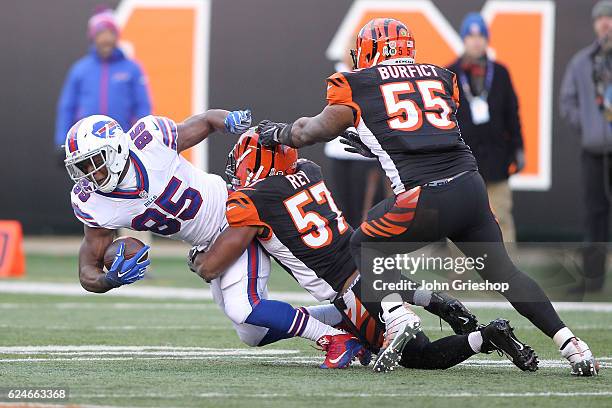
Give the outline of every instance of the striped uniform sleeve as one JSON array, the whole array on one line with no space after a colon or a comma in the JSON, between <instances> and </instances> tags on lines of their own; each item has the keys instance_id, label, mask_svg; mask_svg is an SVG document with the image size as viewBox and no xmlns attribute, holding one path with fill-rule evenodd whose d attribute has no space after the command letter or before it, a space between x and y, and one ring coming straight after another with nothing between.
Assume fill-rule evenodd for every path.
<instances>
[{"instance_id":1,"label":"striped uniform sleeve","mask_svg":"<svg viewBox=\"0 0 612 408\"><path fill-rule=\"evenodd\" d=\"M231 227L263 227L263 231L257 237L264 240L270 239L272 235L272 229L268 224L261 220L259 213L254 203L248 195L241 191L237 191L232 193L228 198L226 204L226 217L228 222Z\"/></svg>"},{"instance_id":2,"label":"striped uniform sleeve","mask_svg":"<svg viewBox=\"0 0 612 408\"><path fill-rule=\"evenodd\" d=\"M353 99L352 90L350 85L344 74L338 72L327 78L327 98L328 105L344 105L350 107L354 113L354 125L357 126L361 118L361 110L358 104Z\"/></svg>"},{"instance_id":3,"label":"striped uniform sleeve","mask_svg":"<svg viewBox=\"0 0 612 408\"><path fill-rule=\"evenodd\" d=\"M94 228L99 228L102 226L98 223L97 223L93 216L89 213L80 208L76 203L72 202L73 211L77 219L87 226Z\"/></svg>"},{"instance_id":4,"label":"striped uniform sleeve","mask_svg":"<svg viewBox=\"0 0 612 408\"><path fill-rule=\"evenodd\" d=\"M169 147L175 151L177 151L177 145L178 137L177 126L175 122L171 119L166 117L158 116L152 116L155 123L159 128L162 135L162 143Z\"/></svg>"}]
</instances>

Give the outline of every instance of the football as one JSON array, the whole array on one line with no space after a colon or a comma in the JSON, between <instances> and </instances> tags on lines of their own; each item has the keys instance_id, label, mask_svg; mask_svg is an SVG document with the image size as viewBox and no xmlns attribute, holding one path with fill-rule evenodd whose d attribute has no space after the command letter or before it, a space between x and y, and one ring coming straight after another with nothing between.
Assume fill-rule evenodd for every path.
<instances>
[{"instance_id":1,"label":"football","mask_svg":"<svg viewBox=\"0 0 612 408\"><path fill-rule=\"evenodd\" d=\"M112 242L106 249L104 255L104 265L107 270L109 270L116 256L117 250L121 242L125 244L124 255L125 259L130 259L141 249L146 245L143 242L135 238L131 237L119 237ZM143 260L146 260L148 257L148 253L146 253Z\"/></svg>"}]
</instances>

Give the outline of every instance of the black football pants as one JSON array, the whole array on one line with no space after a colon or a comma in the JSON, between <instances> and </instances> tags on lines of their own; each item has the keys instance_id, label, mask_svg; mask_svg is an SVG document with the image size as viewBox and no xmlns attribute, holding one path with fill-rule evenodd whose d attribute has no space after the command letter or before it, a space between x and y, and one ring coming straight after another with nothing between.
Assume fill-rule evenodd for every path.
<instances>
[{"instance_id":1,"label":"black football pants","mask_svg":"<svg viewBox=\"0 0 612 408\"><path fill-rule=\"evenodd\" d=\"M516 268L509 257L504 245L500 229L490 208L485 183L478 172L472 171L461 176L444 185L436 186L425 186L402 193L381 202L370 211L367 221L354 231L351 240L351 251L358 268L361 268L361 243L395 242L401 244L406 253L417 250L426 243L435 242L448 238L453 241L466 256L475 258L482 255L483 246L477 243L486 243L487 260L483 269L478 271L481 277L493 283L508 283L510 288L502 294L520 314L528 319L543 332L550 337L565 326L554 309L545 293L535 281ZM411 299L405 299L409 294L401 293L405 301L411 303Z\"/></svg>"}]
</instances>

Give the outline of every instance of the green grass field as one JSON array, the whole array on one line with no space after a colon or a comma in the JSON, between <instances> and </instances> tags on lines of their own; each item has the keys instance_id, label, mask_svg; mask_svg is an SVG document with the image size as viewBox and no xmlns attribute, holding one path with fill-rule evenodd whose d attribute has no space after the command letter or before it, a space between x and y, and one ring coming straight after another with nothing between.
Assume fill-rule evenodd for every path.
<instances>
[{"instance_id":1,"label":"green grass field","mask_svg":"<svg viewBox=\"0 0 612 408\"><path fill-rule=\"evenodd\" d=\"M388 374L375 374L368 368L356 365L346 370L326 371L317 369L323 355L303 339L286 340L263 348L249 348L240 343L229 322L211 301L164 300L108 297L103 295L71 296L9 294L0 292L0 387L69 387L71 404L106 406L239 407L248 406L416 406L420 407L452 405L463 406L595 406L608 407L612 405L612 380L604 368L598 378L573 378L550 340L540 333L514 311L486 309L474 310L483 323L501 315L510 319L520 337L535 348L541 360L541 369L535 373L524 373L496 354L473 358L467 363L445 371L398 370ZM580 312L564 311L561 316L576 332L587 340L606 368L612 364L612 313L599 311ZM74 257L29 256L27 281L66 282L77 283ZM153 278L136 284L145 286L206 287L201 281L185 269L183 259L154 259ZM432 339L451 334L446 325L441 332L438 320L417 308L427 333ZM274 291L295 291L300 290L283 271L273 270L270 286Z\"/></svg>"}]
</instances>

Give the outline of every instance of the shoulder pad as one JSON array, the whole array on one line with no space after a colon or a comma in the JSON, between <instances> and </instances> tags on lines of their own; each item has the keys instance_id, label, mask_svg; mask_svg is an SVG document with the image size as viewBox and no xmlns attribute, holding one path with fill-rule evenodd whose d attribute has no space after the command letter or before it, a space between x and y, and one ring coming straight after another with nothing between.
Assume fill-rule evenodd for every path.
<instances>
[{"instance_id":1,"label":"shoulder pad","mask_svg":"<svg viewBox=\"0 0 612 408\"><path fill-rule=\"evenodd\" d=\"M327 98L328 105L344 105L352 108L355 113L355 126L358 124L361 117L361 110L358 104L353 99L353 93L346 75L350 75L350 73L342 73L338 72L327 78Z\"/></svg>"},{"instance_id":2,"label":"shoulder pad","mask_svg":"<svg viewBox=\"0 0 612 408\"><path fill-rule=\"evenodd\" d=\"M139 137L143 132L148 131L152 137L171 149L177 152L177 144L178 138L177 125L173 120L166 117L150 115L140 119L130 130L129 134L132 141L136 144Z\"/></svg>"},{"instance_id":3,"label":"shoulder pad","mask_svg":"<svg viewBox=\"0 0 612 408\"><path fill-rule=\"evenodd\" d=\"M228 222L231 227L264 227L264 233L260 238L266 239L271 237L272 231L269 225L264 222L260 219L259 213L255 205L248 192L253 190L248 189L245 191L241 190L231 193L226 202L226 217Z\"/></svg>"}]
</instances>

